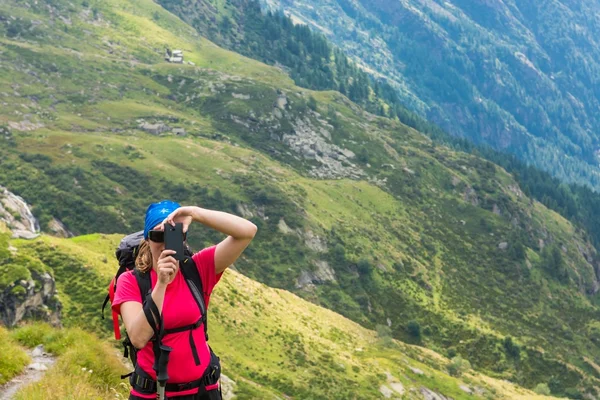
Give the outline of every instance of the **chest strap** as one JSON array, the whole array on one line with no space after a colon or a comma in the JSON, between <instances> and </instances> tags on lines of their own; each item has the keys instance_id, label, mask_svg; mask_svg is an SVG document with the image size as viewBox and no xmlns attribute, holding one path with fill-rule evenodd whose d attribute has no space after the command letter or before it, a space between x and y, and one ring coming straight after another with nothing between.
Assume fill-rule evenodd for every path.
<instances>
[{"instance_id":1,"label":"chest strap","mask_svg":"<svg viewBox=\"0 0 600 400\"><path fill-rule=\"evenodd\" d=\"M187 325L181 327L170 329L164 329L164 335L176 333L180 332L189 331L189 342L192 352L196 366L201 364L193 336L193 331L201 326L205 321L205 313L196 323Z\"/></svg>"}]
</instances>

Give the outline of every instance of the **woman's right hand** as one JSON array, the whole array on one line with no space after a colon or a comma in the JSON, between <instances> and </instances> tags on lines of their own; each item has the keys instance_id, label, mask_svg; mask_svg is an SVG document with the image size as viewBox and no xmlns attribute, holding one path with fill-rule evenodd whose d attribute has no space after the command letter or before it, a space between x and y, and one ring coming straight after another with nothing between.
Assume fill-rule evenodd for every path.
<instances>
[{"instance_id":1,"label":"woman's right hand","mask_svg":"<svg viewBox=\"0 0 600 400\"><path fill-rule=\"evenodd\" d=\"M179 268L179 263L172 255L177 253L173 250L163 250L159 257L157 265L158 267L158 283L165 285L165 286L171 283L174 279L176 275Z\"/></svg>"}]
</instances>

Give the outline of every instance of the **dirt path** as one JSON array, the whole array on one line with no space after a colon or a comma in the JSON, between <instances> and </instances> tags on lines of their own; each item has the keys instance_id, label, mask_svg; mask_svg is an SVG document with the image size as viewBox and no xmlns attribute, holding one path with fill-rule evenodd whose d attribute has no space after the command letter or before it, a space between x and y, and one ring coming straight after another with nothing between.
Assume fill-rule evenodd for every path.
<instances>
[{"instance_id":1,"label":"dirt path","mask_svg":"<svg viewBox=\"0 0 600 400\"><path fill-rule=\"evenodd\" d=\"M17 376L10 381L0 387L0 400L11 400L15 394L21 387L40 380L44 374L54 363L56 359L55 357L45 352L43 346L41 345L32 350L27 350L27 351L33 361L25 368L23 373Z\"/></svg>"}]
</instances>

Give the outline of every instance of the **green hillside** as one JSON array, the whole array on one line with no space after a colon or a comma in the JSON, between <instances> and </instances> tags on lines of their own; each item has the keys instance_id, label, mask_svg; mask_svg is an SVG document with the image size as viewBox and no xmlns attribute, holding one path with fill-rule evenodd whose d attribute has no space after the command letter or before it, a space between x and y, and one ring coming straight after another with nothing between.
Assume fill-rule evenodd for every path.
<instances>
[{"instance_id":1,"label":"green hillside","mask_svg":"<svg viewBox=\"0 0 600 400\"><path fill-rule=\"evenodd\" d=\"M58 219L74 234L131 232L140 228L147 203L164 198L234 212L253 220L260 232L235 267L240 273L270 286L286 289L370 328L391 325L391 334L397 339L428 347L451 358L461 355L478 371L531 388L545 382L555 395L595 394L600 378L595 366L600 360L595 321L598 317L596 268L598 257L585 232L523 194L513 177L488 161L443 147L400 123L366 113L338 92L315 92L296 87L284 72L222 49L201 37L189 26L150 1L5 2L0 5L1 28L0 123L4 126L0 149L0 183L29 202L44 231L52 233ZM58 245L46 236L31 245L18 244L30 259L37 259L56 275L66 325L77 325L79 315L96 306L114 269L108 243L83 237ZM197 227L191 234L196 249L220 239L215 233ZM270 375L268 386L285 393L289 388L309 396L306 387L282 378L279 384ZM170 64L164 60L165 47L183 50L186 64ZM79 245L91 250L103 245L103 255L82 264ZM91 295L86 280L104 280ZM347 369L337 373L338 379L354 381ZM162 125L166 128L159 136L147 132ZM14 264L17 256L9 256L2 266ZM185 128L185 137L172 133L175 128ZM100 316L94 313L89 318L100 327ZM368 393L366 376L358 385Z\"/></svg>"},{"instance_id":2,"label":"green hillside","mask_svg":"<svg viewBox=\"0 0 600 400\"><path fill-rule=\"evenodd\" d=\"M511 384L489 378L468 369L457 369L451 361L429 350L395 341L381 327L378 333L368 330L333 312L309 303L286 291L269 288L234 271L227 271L213 293L210 306L209 329L211 345L222 358L224 373L234 381L237 399L280 398L285 395L305 399L317 398L346 399L376 398L383 396L381 390L397 398L419 398L424 388L456 399L479 398L535 398L534 394ZM112 266L112 249L119 243L120 235L94 235L62 239L45 236L33 241L22 240L10 241L17 253L37 258L52 270L59 286L59 298L65 305L63 312L65 329L54 329L44 324L26 325L8 333L0 327L0 335L7 336L3 343L17 351L16 342L29 348L44 343L47 351L59 356L58 362L40 382L22 389L16 398L73 399L107 398L126 394L126 387L120 383L119 375L127 371L117 358L118 351L107 346L111 332L97 316L109 275L104 259L109 258ZM56 258L68 261L65 268L52 263ZM82 321L96 336L79 330ZM3 359L3 364L16 364L13 358ZM85 304L81 309L74 304ZM451 370L456 377L447 374Z\"/></svg>"}]
</instances>

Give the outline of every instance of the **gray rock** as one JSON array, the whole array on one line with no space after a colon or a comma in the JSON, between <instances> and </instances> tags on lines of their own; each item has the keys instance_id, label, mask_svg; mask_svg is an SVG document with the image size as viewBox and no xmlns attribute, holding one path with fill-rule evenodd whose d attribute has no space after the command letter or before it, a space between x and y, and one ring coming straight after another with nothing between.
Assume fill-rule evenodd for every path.
<instances>
[{"instance_id":1,"label":"gray rock","mask_svg":"<svg viewBox=\"0 0 600 400\"><path fill-rule=\"evenodd\" d=\"M410 367L410 370L414 373L418 375L423 375L424 373L423 371L419 369L414 367Z\"/></svg>"},{"instance_id":2,"label":"gray rock","mask_svg":"<svg viewBox=\"0 0 600 400\"><path fill-rule=\"evenodd\" d=\"M287 105L288 105L288 100L285 94L280 94L277 98L275 102L274 107L276 107L281 110L285 110Z\"/></svg>"},{"instance_id":3,"label":"gray rock","mask_svg":"<svg viewBox=\"0 0 600 400\"><path fill-rule=\"evenodd\" d=\"M227 376L223 374L222 373L220 377L221 381L221 385L222 395L223 400L230 400L234 398L235 396L235 390L237 385L236 382Z\"/></svg>"},{"instance_id":4,"label":"gray rock","mask_svg":"<svg viewBox=\"0 0 600 400\"><path fill-rule=\"evenodd\" d=\"M397 392L398 394L403 395L405 391L403 384L399 382L393 382L389 384L393 390Z\"/></svg>"},{"instance_id":5,"label":"gray rock","mask_svg":"<svg viewBox=\"0 0 600 400\"><path fill-rule=\"evenodd\" d=\"M283 116L283 115L282 111L278 108L274 108L273 110L273 114L277 119L281 119Z\"/></svg>"},{"instance_id":6,"label":"gray rock","mask_svg":"<svg viewBox=\"0 0 600 400\"><path fill-rule=\"evenodd\" d=\"M249 100L251 98L250 95L246 94L240 94L231 92L232 96L233 97L237 99L245 100Z\"/></svg>"},{"instance_id":7,"label":"gray rock","mask_svg":"<svg viewBox=\"0 0 600 400\"><path fill-rule=\"evenodd\" d=\"M508 247L508 243L506 242L502 242L498 244L498 248L501 250L506 250Z\"/></svg>"},{"instance_id":8,"label":"gray rock","mask_svg":"<svg viewBox=\"0 0 600 400\"><path fill-rule=\"evenodd\" d=\"M41 123L33 123L29 121L25 120L26 121L18 122L10 121L8 124L10 128L14 130L23 131L31 131L39 129L44 127L45 125Z\"/></svg>"},{"instance_id":9,"label":"gray rock","mask_svg":"<svg viewBox=\"0 0 600 400\"><path fill-rule=\"evenodd\" d=\"M303 235L304 237L305 245L312 250L321 253L327 252L328 248L326 242L319 236L314 234L313 230L307 230Z\"/></svg>"},{"instance_id":10,"label":"gray rock","mask_svg":"<svg viewBox=\"0 0 600 400\"><path fill-rule=\"evenodd\" d=\"M321 260L317 260L313 262L316 267L316 271L311 271L303 270L297 280L296 284L296 288L304 288L312 286L315 284L321 284L330 281L336 282L335 272L329 265L326 261Z\"/></svg>"},{"instance_id":11,"label":"gray rock","mask_svg":"<svg viewBox=\"0 0 600 400\"><path fill-rule=\"evenodd\" d=\"M502 214L501 210L496 203L495 205L494 203L492 212L495 214L500 216Z\"/></svg>"},{"instance_id":12,"label":"gray rock","mask_svg":"<svg viewBox=\"0 0 600 400\"><path fill-rule=\"evenodd\" d=\"M282 218L281 218L278 224L278 227L279 231L285 234L290 234L294 232L286 223L284 219Z\"/></svg>"},{"instance_id":13,"label":"gray rock","mask_svg":"<svg viewBox=\"0 0 600 400\"><path fill-rule=\"evenodd\" d=\"M451 399L435 392L427 388L421 386L420 391L423 396L424 400L451 400Z\"/></svg>"},{"instance_id":14,"label":"gray rock","mask_svg":"<svg viewBox=\"0 0 600 400\"><path fill-rule=\"evenodd\" d=\"M472 394L473 392L468 386L464 385L459 385L459 388L465 392L469 394Z\"/></svg>"},{"instance_id":15,"label":"gray rock","mask_svg":"<svg viewBox=\"0 0 600 400\"><path fill-rule=\"evenodd\" d=\"M471 187L467 187L464 194L464 201L469 203L474 206L478 206L479 204L479 199L476 191Z\"/></svg>"},{"instance_id":16,"label":"gray rock","mask_svg":"<svg viewBox=\"0 0 600 400\"><path fill-rule=\"evenodd\" d=\"M48 321L54 325L60 325L60 316L62 305L56 300L56 285L52 276L45 272L41 274L33 269L30 272L33 280L16 282L8 286L2 291L0 291L0 322L6 326L13 326L25 318L34 318ZM17 285L21 286L25 292L17 295L13 293L13 288Z\"/></svg>"},{"instance_id":17,"label":"gray rock","mask_svg":"<svg viewBox=\"0 0 600 400\"><path fill-rule=\"evenodd\" d=\"M48 227L48 229L54 233L56 237L57 236L65 238L73 237L74 235L73 233L69 231L63 223L59 220L55 218L54 218L49 222Z\"/></svg>"},{"instance_id":18,"label":"gray rock","mask_svg":"<svg viewBox=\"0 0 600 400\"><path fill-rule=\"evenodd\" d=\"M47 366L41 363L32 363L26 368L39 371L45 371L49 368Z\"/></svg>"},{"instance_id":19,"label":"gray rock","mask_svg":"<svg viewBox=\"0 0 600 400\"><path fill-rule=\"evenodd\" d=\"M40 357L44 355L44 347L41 343L40 345L36 346L32 352L32 357Z\"/></svg>"},{"instance_id":20,"label":"gray rock","mask_svg":"<svg viewBox=\"0 0 600 400\"><path fill-rule=\"evenodd\" d=\"M254 213L249 209L249 207L243 204L239 203L236 208L238 213L243 217L248 219L254 217Z\"/></svg>"},{"instance_id":21,"label":"gray rock","mask_svg":"<svg viewBox=\"0 0 600 400\"><path fill-rule=\"evenodd\" d=\"M329 142L326 139L313 124L309 118L298 118L292 122L294 130L294 134L284 134L281 140L294 151L307 159L316 160L319 165L314 167L310 174L315 177L328 179L344 177L348 177L357 179L366 175L361 169L353 165L346 165L349 163L343 163L344 159L354 157L354 153Z\"/></svg>"},{"instance_id":22,"label":"gray rock","mask_svg":"<svg viewBox=\"0 0 600 400\"><path fill-rule=\"evenodd\" d=\"M380 393L386 398L391 398L391 397L393 393L392 389L385 385L381 385L379 389Z\"/></svg>"}]
</instances>

